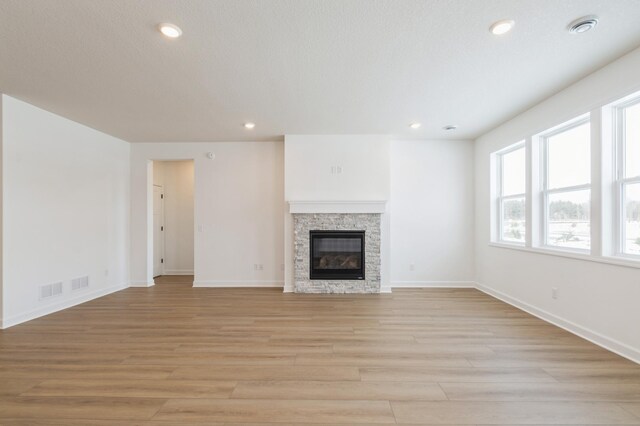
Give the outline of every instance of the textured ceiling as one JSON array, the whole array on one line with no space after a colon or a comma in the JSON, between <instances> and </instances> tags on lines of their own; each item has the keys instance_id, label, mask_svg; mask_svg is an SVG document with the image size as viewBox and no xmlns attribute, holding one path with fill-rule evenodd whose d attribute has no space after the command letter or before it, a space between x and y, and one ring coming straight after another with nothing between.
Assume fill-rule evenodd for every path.
<instances>
[{"instance_id":1,"label":"textured ceiling","mask_svg":"<svg viewBox=\"0 0 640 426\"><path fill-rule=\"evenodd\" d=\"M526 109L583 76L640 45L640 0L621 0L247 0L0 0L0 91L128 141L219 141L280 139L284 134L390 134L402 137L441 138L473 138ZM569 21L586 14L597 14L602 19L596 30L575 37L565 30ZM506 18L516 20L514 31L500 38L487 31L492 22ZM185 32L179 40L167 40L156 31L159 22L173 22ZM443 132L442 125L459 124L456 132ZM254 121L257 127L250 131L242 127L244 121ZM415 120L424 124L418 131L407 128Z\"/></svg>"}]
</instances>

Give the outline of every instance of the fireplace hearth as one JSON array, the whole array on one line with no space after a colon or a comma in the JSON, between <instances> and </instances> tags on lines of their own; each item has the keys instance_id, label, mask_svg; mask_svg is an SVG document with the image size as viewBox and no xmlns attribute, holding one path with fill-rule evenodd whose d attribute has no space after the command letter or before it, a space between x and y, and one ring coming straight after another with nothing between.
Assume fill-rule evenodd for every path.
<instances>
[{"instance_id":1,"label":"fireplace hearth","mask_svg":"<svg viewBox=\"0 0 640 426\"><path fill-rule=\"evenodd\" d=\"M323 230L311 230L310 234L310 280L365 280L365 231Z\"/></svg>"}]
</instances>

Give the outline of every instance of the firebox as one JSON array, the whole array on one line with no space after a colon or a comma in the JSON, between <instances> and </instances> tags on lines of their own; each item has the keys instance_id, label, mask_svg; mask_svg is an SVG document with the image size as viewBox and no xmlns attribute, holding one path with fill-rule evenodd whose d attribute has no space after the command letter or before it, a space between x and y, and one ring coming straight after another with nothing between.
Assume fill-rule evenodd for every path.
<instances>
[{"instance_id":1,"label":"firebox","mask_svg":"<svg viewBox=\"0 0 640 426\"><path fill-rule=\"evenodd\" d=\"M363 280L365 276L365 231L315 231L311 230L310 235L310 280Z\"/></svg>"}]
</instances>

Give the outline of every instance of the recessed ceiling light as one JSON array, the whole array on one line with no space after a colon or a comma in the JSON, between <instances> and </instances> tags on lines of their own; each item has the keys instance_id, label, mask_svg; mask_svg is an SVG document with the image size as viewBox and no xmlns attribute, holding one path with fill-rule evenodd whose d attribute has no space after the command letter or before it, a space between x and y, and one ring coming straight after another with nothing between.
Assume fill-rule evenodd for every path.
<instances>
[{"instance_id":1,"label":"recessed ceiling light","mask_svg":"<svg viewBox=\"0 0 640 426\"><path fill-rule=\"evenodd\" d=\"M491 25L490 28L491 33L495 35L502 35L508 32L514 27L515 23L513 20L500 20Z\"/></svg>"},{"instance_id":2,"label":"recessed ceiling light","mask_svg":"<svg viewBox=\"0 0 640 426\"><path fill-rule=\"evenodd\" d=\"M255 123L251 122L248 122L244 124L244 127L247 129L253 129L255 127Z\"/></svg>"},{"instance_id":3,"label":"recessed ceiling light","mask_svg":"<svg viewBox=\"0 0 640 426\"><path fill-rule=\"evenodd\" d=\"M163 23L159 25L159 29L161 33L167 37L172 38L177 38L181 36L182 34L182 30L177 26L173 24L169 23Z\"/></svg>"},{"instance_id":4,"label":"recessed ceiling light","mask_svg":"<svg viewBox=\"0 0 640 426\"><path fill-rule=\"evenodd\" d=\"M443 130L450 131L455 130L459 127L456 125L448 125L443 127Z\"/></svg>"},{"instance_id":5,"label":"recessed ceiling light","mask_svg":"<svg viewBox=\"0 0 640 426\"><path fill-rule=\"evenodd\" d=\"M410 124L410 126L409 127L413 129L417 129L421 127L421 123L413 122L415 123Z\"/></svg>"},{"instance_id":6,"label":"recessed ceiling light","mask_svg":"<svg viewBox=\"0 0 640 426\"><path fill-rule=\"evenodd\" d=\"M568 29L571 34L580 34L588 31L596 27L599 21L598 17L594 15L589 15L577 19L573 21L569 24Z\"/></svg>"}]
</instances>

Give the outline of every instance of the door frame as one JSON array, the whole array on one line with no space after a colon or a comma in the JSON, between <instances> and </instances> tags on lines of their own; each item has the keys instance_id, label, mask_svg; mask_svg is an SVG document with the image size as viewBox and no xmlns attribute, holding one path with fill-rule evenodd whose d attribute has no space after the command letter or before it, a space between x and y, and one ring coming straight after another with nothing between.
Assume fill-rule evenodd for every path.
<instances>
[{"instance_id":1,"label":"door frame","mask_svg":"<svg viewBox=\"0 0 640 426\"><path fill-rule=\"evenodd\" d=\"M139 200L146 205L142 209L145 213L145 218L143 227L146 238L141 239L139 243L144 244L140 249L140 254L144 253L144 257L146 261L144 271L140 276L147 276L144 281L131 280L130 286L135 287L150 287L155 285L153 278L153 258L154 254L153 249L153 163L157 161L193 161L194 167L194 275L194 280L197 275L198 267L196 247L198 247L198 234L196 231L198 220L197 206L199 202L198 191L198 175L199 165L195 156L177 157L170 156L162 157L151 156L143 159L146 164L145 168L140 167L141 181L145 181L146 191L146 197Z\"/></svg>"},{"instance_id":2,"label":"door frame","mask_svg":"<svg viewBox=\"0 0 640 426\"><path fill-rule=\"evenodd\" d=\"M158 274L156 274L155 267L155 239L155 222L153 225L153 231L152 235L153 245L153 270L152 274L154 279L159 276L164 275L165 271L164 256L165 258L165 237L164 230L165 214L164 191L164 186L162 185L153 184L153 203L155 203L155 192L156 188L159 188L161 193L160 209L161 225L162 229L160 232L160 244L161 260ZM152 221L154 222L154 216L155 204L152 208Z\"/></svg>"}]
</instances>

